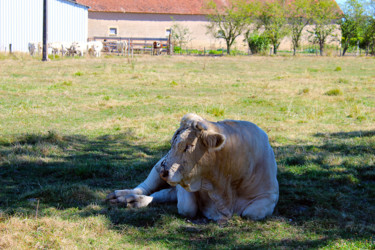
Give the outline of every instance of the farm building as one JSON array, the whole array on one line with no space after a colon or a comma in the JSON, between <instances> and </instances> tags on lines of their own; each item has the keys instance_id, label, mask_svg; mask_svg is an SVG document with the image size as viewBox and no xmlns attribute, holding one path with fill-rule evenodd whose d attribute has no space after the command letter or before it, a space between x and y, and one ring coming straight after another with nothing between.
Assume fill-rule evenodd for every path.
<instances>
[{"instance_id":1,"label":"farm building","mask_svg":"<svg viewBox=\"0 0 375 250\"><path fill-rule=\"evenodd\" d=\"M206 17L207 11L204 7L207 0L130 0L77 0L79 3L90 6L88 17L88 35L89 39L96 39L105 37L120 38L166 38L169 30L174 24L178 24L189 29L191 41L186 45L190 48L201 49L205 48L210 49L225 48L225 41L222 39L217 39L208 33L206 28L209 23ZM240 36L236 40L234 47L241 50L247 50L247 45L243 42L244 37ZM292 43L290 38L286 37L281 42L279 49L291 49ZM306 30L301 40L303 44L309 44ZM225 5L226 0L214 0L218 6Z\"/></svg>"},{"instance_id":2,"label":"farm building","mask_svg":"<svg viewBox=\"0 0 375 250\"><path fill-rule=\"evenodd\" d=\"M10 43L13 51L28 52L28 42L42 42L43 38L43 0L0 0L0 51L9 51ZM71 0L47 0L48 10L47 9L48 23L48 42L52 42L63 41L67 42L80 41L87 42L88 30L88 7Z\"/></svg>"},{"instance_id":3,"label":"farm building","mask_svg":"<svg viewBox=\"0 0 375 250\"><path fill-rule=\"evenodd\" d=\"M226 47L224 41L216 39L207 33L206 25L208 25L204 5L206 1L202 0L141 0L77 0L79 3L90 6L88 24L88 38L103 37L150 38L166 38L170 28L176 23L188 28L191 33L191 41L188 46L194 48ZM217 0L219 5L221 1Z\"/></svg>"}]
</instances>

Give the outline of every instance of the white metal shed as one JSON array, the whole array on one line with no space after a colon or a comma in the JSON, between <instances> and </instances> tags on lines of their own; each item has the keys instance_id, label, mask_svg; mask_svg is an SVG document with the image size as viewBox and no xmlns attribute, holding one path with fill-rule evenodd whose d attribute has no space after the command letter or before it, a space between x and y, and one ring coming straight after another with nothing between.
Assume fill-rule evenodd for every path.
<instances>
[{"instance_id":1,"label":"white metal shed","mask_svg":"<svg viewBox=\"0 0 375 250\"><path fill-rule=\"evenodd\" d=\"M28 52L28 42L42 42L43 38L43 0L0 0L0 51L9 51L9 45L12 44L12 51ZM47 9L48 25L48 42L70 42L77 41L86 42L88 34L88 7L77 3L73 0L47 0L48 10Z\"/></svg>"}]
</instances>

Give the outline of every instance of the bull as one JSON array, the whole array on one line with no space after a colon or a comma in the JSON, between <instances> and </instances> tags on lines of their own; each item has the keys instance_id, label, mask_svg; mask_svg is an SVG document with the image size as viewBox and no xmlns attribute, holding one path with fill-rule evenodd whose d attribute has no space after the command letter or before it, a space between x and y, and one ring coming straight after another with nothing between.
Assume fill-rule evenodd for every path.
<instances>
[{"instance_id":1,"label":"bull","mask_svg":"<svg viewBox=\"0 0 375 250\"><path fill-rule=\"evenodd\" d=\"M180 126L174 134L171 141L171 148L168 153L157 162L146 179L134 189L117 190L107 196L107 200L112 204L124 204L129 207L139 208L147 206L152 203L177 202L178 213L187 217L194 217L201 213L207 218L219 222L225 222L235 214L254 220L260 220L272 214L279 198L279 188L277 178L277 166L274 153L269 143L267 134L255 124L245 121L226 120L217 122L210 122L195 114L187 114L181 119Z\"/></svg>"}]
</instances>

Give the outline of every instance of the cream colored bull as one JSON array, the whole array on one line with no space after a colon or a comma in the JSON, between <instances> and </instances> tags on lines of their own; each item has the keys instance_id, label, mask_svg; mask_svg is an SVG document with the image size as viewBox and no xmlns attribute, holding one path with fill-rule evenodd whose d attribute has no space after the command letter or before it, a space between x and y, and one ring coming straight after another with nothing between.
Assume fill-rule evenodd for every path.
<instances>
[{"instance_id":1,"label":"cream colored bull","mask_svg":"<svg viewBox=\"0 0 375 250\"><path fill-rule=\"evenodd\" d=\"M227 120L216 122L210 122L194 114L187 114L181 120L180 127L175 133L172 139L170 151L154 166L146 180L133 189L117 190L108 195L107 199L113 204L123 203L130 207L144 207L153 202L164 202L177 201L178 212L184 216L193 217L200 211L207 218L219 222L223 222L230 218L234 213L253 220L259 220L271 215L278 200L279 192L277 177L277 167L273 151L269 143L267 134L252 122ZM169 188L161 189L168 185Z\"/></svg>"}]
</instances>

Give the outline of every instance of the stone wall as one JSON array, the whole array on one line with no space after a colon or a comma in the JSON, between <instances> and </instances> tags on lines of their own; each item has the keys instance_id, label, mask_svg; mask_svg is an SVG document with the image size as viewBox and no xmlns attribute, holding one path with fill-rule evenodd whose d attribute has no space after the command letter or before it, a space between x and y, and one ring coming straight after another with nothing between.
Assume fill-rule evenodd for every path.
<instances>
[{"instance_id":1,"label":"stone wall","mask_svg":"<svg viewBox=\"0 0 375 250\"><path fill-rule=\"evenodd\" d=\"M176 23L188 28L191 33L191 40L187 45L188 48L201 49L212 49L225 48L226 46L224 39L215 39L208 32L207 28L208 23L207 18L203 15L176 15L156 14L101 12L89 12L88 31L88 37L91 38L95 36L106 37L111 37L110 28L115 28L117 32L117 35L112 37L146 38L163 38L167 37L166 31L172 27ZM243 41L245 37L241 36L237 38L233 47L243 51L247 51L247 44ZM291 39L287 37L282 40L279 49L282 50L291 50L292 46ZM309 34L305 31L302 40L302 44L309 44L308 38ZM338 46L339 43L339 38L334 41L329 42ZM336 33L339 37L340 34L338 26ZM311 29L311 27L307 27L306 29Z\"/></svg>"}]
</instances>

